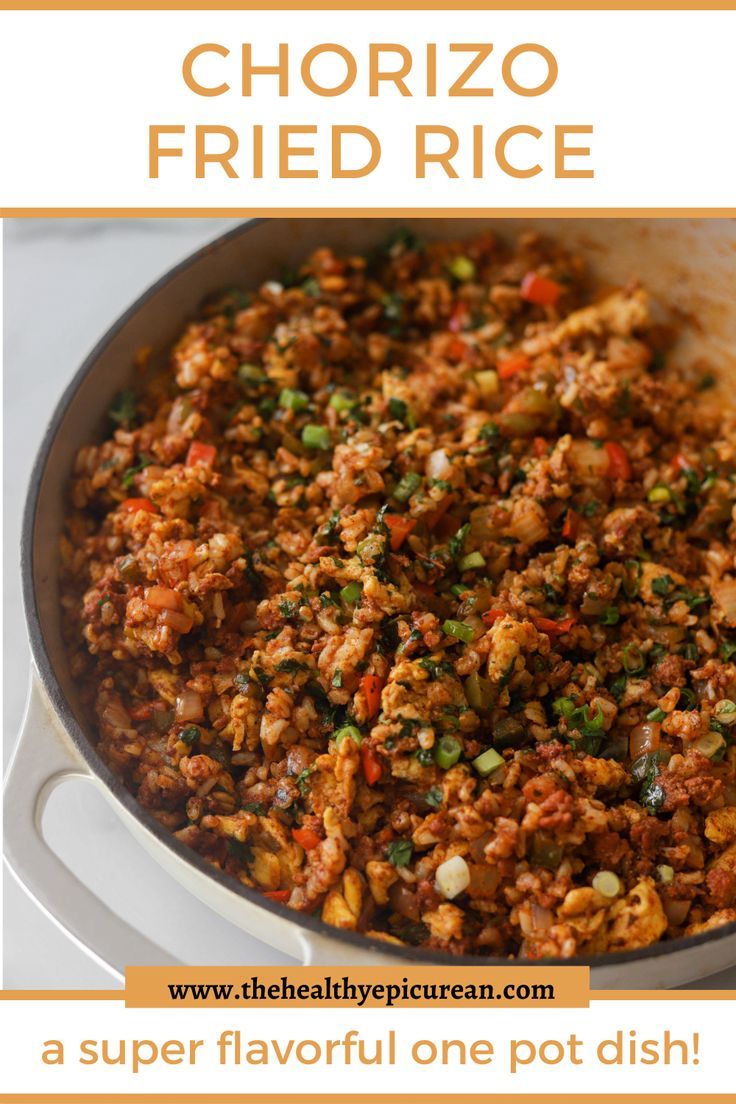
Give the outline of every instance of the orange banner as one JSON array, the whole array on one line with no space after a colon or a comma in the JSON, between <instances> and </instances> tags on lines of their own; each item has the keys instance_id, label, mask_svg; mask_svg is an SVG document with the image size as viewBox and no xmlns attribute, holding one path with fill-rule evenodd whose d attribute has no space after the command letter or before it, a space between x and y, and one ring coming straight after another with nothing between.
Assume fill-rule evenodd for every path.
<instances>
[{"instance_id":1,"label":"orange banner","mask_svg":"<svg viewBox=\"0 0 736 1104\"><path fill-rule=\"evenodd\" d=\"M129 1007L220 1007L233 1005L248 1007L448 1007L452 1006L505 1007L589 1007L589 969L585 967L502 967L489 969L470 967L408 967L400 971L393 967L326 968L322 967L174 967L129 967L126 973L125 1004Z\"/></svg>"}]
</instances>

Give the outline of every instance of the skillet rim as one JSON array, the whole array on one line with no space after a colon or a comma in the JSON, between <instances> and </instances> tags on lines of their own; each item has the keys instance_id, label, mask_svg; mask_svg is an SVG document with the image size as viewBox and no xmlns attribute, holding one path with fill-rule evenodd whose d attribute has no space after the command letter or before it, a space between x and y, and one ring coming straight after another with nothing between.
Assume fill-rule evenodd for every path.
<instances>
[{"instance_id":1,"label":"skillet rim","mask_svg":"<svg viewBox=\"0 0 736 1104\"><path fill-rule=\"evenodd\" d=\"M373 940L363 934L337 929L316 916L291 910L262 896L257 890L248 888L204 860L199 854L179 841L142 807L104 762L83 731L61 689L45 644L41 617L36 599L33 565L35 525L42 485L49 455L63 421L81 385L100 357L127 323L168 283L226 244L275 219L256 218L229 229L184 258L152 283L110 326L83 361L64 390L51 415L34 460L24 506L21 535L21 570L23 603L33 663L46 694L70 741L92 774L102 781L112 800L123 807L154 840L221 887L250 904L324 938L380 956L416 964L479 966L616 966L648 960L710 944L736 934L736 920L700 934L657 943L635 950L559 959L553 958L537 959L471 955L459 955ZM322 220L336 223L340 219Z\"/></svg>"}]
</instances>

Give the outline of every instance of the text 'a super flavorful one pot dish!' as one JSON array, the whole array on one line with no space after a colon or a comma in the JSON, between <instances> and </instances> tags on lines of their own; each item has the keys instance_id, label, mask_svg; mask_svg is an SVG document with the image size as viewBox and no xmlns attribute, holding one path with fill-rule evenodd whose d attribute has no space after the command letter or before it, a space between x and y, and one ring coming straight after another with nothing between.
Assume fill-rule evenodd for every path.
<instances>
[{"instance_id":1,"label":"text 'a super flavorful one pot dish!'","mask_svg":"<svg viewBox=\"0 0 736 1104\"><path fill-rule=\"evenodd\" d=\"M591 289L581 259L527 234L511 249L489 233L464 243L423 244L405 231L370 256L342 256L320 248L295 272L248 294L227 292L183 331L165 372L148 372L141 350L140 381L113 404L109 438L78 453L63 548L63 600L72 668L107 762L157 820L213 865L286 906L377 939L455 953L539 957L631 950L736 920L736 441L733 419L702 401L713 381L701 365L680 372L671 367L671 332L654 321L646 291L636 284L602 294Z\"/></svg>"}]
</instances>

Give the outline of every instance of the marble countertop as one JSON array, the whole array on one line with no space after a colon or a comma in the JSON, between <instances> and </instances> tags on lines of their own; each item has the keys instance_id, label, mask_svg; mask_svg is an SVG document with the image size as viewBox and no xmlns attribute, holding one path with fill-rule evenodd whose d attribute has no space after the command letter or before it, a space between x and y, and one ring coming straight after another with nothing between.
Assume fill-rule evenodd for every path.
<instances>
[{"instance_id":1,"label":"marble countertop","mask_svg":"<svg viewBox=\"0 0 736 1104\"><path fill-rule=\"evenodd\" d=\"M4 267L5 528L4 533L5 656L4 679L4 756L7 763L21 718L28 679L29 657L19 580L19 538L23 503L33 459L48 419L69 378L104 331L141 292L172 265L234 224L233 220L185 219L86 220L28 220L6 220L3 225ZM111 907L184 962L253 965L291 961L229 924L185 891L140 848L99 794L82 782L65 784L53 795L46 814L48 833L59 856ZM4 986L10 988L90 988L110 986L109 974L87 957L24 893L4 871ZM735 968L696 984L700 987L736 987Z\"/></svg>"}]
</instances>

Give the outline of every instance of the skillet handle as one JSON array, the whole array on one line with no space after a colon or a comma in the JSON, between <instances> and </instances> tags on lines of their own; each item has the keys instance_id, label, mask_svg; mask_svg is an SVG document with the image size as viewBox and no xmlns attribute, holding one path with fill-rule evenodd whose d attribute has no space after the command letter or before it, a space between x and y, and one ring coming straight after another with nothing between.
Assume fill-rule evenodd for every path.
<instances>
[{"instance_id":1,"label":"skillet handle","mask_svg":"<svg viewBox=\"0 0 736 1104\"><path fill-rule=\"evenodd\" d=\"M42 822L44 809L53 790L67 780L76 778L95 783L95 778L62 733L36 677L32 671L21 731L6 776L4 791L4 853L9 869L21 886L48 917L86 953L120 982L124 982L124 970L127 965L179 965L177 961L119 917L81 882L51 849L44 836Z\"/></svg>"}]
</instances>

